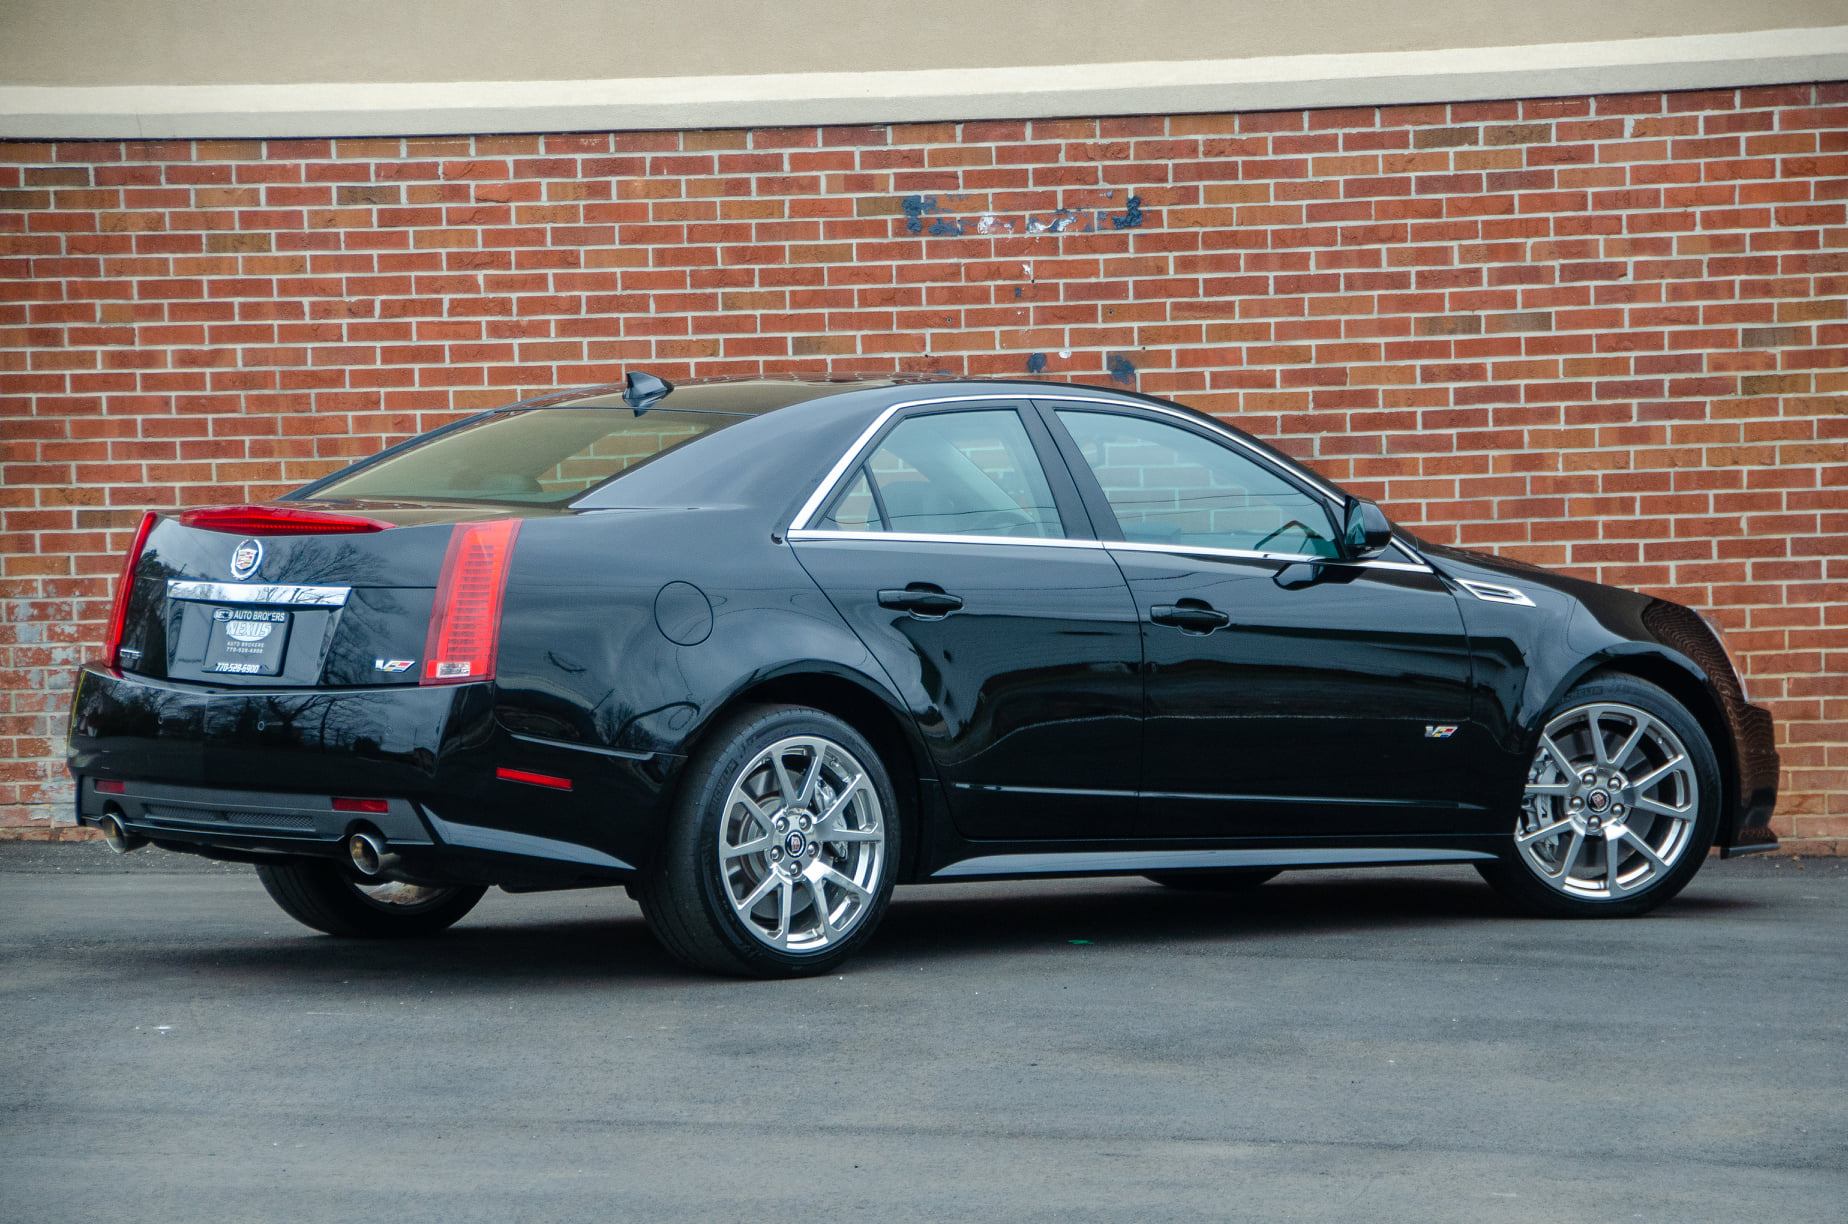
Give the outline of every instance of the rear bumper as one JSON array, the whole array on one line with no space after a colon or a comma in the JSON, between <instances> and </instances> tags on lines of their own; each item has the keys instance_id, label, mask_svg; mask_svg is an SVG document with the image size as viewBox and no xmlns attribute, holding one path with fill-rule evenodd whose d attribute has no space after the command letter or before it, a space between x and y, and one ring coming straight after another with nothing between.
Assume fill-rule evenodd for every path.
<instances>
[{"instance_id":1,"label":"rear bumper","mask_svg":"<svg viewBox=\"0 0 1848 1224\"><path fill-rule=\"evenodd\" d=\"M92 825L108 810L132 833L165 848L258 862L278 856L340 857L346 836L361 826L383 834L421 874L434 878L525 884L623 877L652 852L664 795L680 758L627 756L511 735L495 719L493 685L356 689L229 689L149 679L94 666L81 670L72 704L68 763L77 781L77 819ZM561 791L502 780L495 771L503 767L570 779L571 790ZM334 796L387 800L385 812L361 813L334 810Z\"/></svg>"}]
</instances>

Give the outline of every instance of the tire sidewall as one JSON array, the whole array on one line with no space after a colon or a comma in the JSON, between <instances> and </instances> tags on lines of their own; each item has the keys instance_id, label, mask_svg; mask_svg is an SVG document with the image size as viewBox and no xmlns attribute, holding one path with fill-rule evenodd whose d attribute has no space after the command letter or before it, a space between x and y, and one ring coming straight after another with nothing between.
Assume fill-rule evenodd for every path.
<instances>
[{"instance_id":1,"label":"tire sidewall","mask_svg":"<svg viewBox=\"0 0 1848 1224\"><path fill-rule=\"evenodd\" d=\"M1514 829L1507 827L1497 862L1483 873L1528 908L1553 915L1583 917L1622 916L1643 913L1675 897L1700 869L1715 839L1724 800L1719 762L1707 732L1686 708L1662 688L1637 678L1619 675L1594 676L1576 686L1538 721L1528 756L1537 750L1540 735L1555 718L1575 707L1605 701L1637 706L1664 722L1680 738L1692 761L1700 793L1698 810L1687 848L1668 873L1639 892L1613 900L1573 897L1556 890L1537 877L1514 842Z\"/></svg>"},{"instance_id":2,"label":"tire sidewall","mask_svg":"<svg viewBox=\"0 0 1848 1224\"><path fill-rule=\"evenodd\" d=\"M819 711L788 708L771 710L733 730L697 774L697 780L685 797L682 815L694 830L693 863L700 899L719 935L750 973L767 976L802 976L825 972L854 953L873 935L887 908L897 875L902 835L897 799L882 758L867 740L844 721ZM803 734L829 739L849 751L865 768L881 807L885 841L879 876L868 912L847 937L816 952L792 953L770 948L751 935L732 906L720 873L717 851L725 800L746 763L776 741Z\"/></svg>"}]
</instances>

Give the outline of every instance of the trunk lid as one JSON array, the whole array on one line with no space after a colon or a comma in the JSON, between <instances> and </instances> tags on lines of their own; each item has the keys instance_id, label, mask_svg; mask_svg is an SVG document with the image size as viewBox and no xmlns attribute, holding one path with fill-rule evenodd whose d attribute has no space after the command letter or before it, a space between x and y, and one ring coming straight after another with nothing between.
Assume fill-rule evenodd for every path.
<instances>
[{"instance_id":1,"label":"trunk lid","mask_svg":"<svg viewBox=\"0 0 1848 1224\"><path fill-rule=\"evenodd\" d=\"M232 687L369 687L419 684L444 564L459 525L530 516L532 508L463 506L404 502L378 503L343 502L254 507L245 516L220 510L157 517L132 568L117 664L125 673Z\"/></svg>"}]
</instances>

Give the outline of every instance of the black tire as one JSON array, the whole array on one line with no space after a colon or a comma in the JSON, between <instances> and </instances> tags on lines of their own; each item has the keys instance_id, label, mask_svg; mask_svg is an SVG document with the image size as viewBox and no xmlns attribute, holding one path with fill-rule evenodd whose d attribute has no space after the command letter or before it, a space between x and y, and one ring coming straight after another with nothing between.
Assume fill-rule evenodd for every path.
<instances>
[{"instance_id":1,"label":"black tire","mask_svg":"<svg viewBox=\"0 0 1848 1224\"><path fill-rule=\"evenodd\" d=\"M1148 873L1145 878L1159 885L1177 890L1222 893L1244 892L1256 888L1282 873L1282 868L1259 868L1253 867L1171 871Z\"/></svg>"},{"instance_id":2,"label":"black tire","mask_svg":"<svg viewBox=\"0 0 1848 1224\"><path fill-rule=\"evenodd\" d=\"M1635 916L1649 912L1675 897L1699 871L1715 838L1723 802L1721 774L1711 742L1696 718L1667 692L1644 680L1621 674L1595 675L1576 687L1539 721L1543 727L1563 712L1593 702L1613 702L1633 706L1661 721L1681 740L1698 785L1697 808L1686 845L1669 869L1633 892L1617 898L1571 896L1543 882L1521 856L1512 827L1498 861L1477 863L1477 870L1487 882L1521 911L1538 916L1572 918L1610 918ZM1522 800L1518 793L1511 806L1510 826Z\"/></svg>"},{"instance_id":3,"label":"black tire","mask_svg":"<svg viewBox=\"0 0 1848 1224\"><path fill-rule=\"evenodd\" d=\"M657 856L634 888L650 930L669 953L690 966L715 973L766 978L790 978L827 972L853 954L872 936L887 907L896 878L902 837L901 814L885 765L869 741L845 721L817 710L788 704L745 707L713 730L689 764ZM880 807L885 842L877 879L859 917L844 937L812 951L791 951L773 947L751 934L731 903L718 863L720 824L731 788L758 754L779 741L794 736L817 736L834 742L859 760Z\"/></svg>"},{"instance_id":4,"label":"black tire","mask_svg":"<svg viewBox=\"0 0 1848 1224\"><path fill-rule=\"evenodd\" d=\"M389 903L369 896L349 872L336 863L308 860L255 867L265 890L287 914L310 928L335 936L359 938L409 938L436 935L466 916L486 892L485 886L446 886L430 899L413 904Z\"/></svg>"}]
</instances>

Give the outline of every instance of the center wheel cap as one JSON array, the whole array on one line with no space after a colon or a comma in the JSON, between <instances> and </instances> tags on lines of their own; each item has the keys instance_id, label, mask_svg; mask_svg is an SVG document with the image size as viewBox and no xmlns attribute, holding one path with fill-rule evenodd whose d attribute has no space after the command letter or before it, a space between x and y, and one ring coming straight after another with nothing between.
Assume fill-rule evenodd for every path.
<instances>
[{"instance_id":1,"label":"center wheel cap","mask_svg":"<svg viewBox=\"0 0 1848 1224\"><path fill-rule=\"evenodd\" d=\"M1610 805L1610 797L1608 793L1600 788L1589 792L1586 801L1588 807L1594 812L1602 812Z\"/></svg>"},{"instance_id":2,"label":"center wheel cap","mask_svg":"<svg viewBox=\"0 0 1848 1224\"><path fill-rule=\"evenodd\" d=\"M807 846L807 840L801 832L793 830L786 835L783 843L786 854L793 858L798 858L805 853Z\"/></svg>"}]
</instances>

